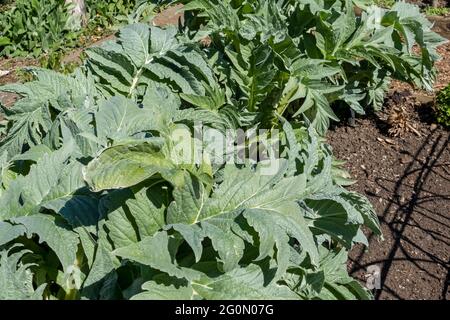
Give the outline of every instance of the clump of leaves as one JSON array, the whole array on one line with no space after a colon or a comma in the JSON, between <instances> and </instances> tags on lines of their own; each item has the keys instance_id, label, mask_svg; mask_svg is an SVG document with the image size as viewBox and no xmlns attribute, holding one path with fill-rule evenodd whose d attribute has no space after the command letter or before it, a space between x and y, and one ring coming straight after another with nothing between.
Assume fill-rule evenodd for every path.
<instances>
[{"instance_id":1,"label":"clump of leaves","mask_svg":"<svg viewBox=\"0 0 450 320\"><path fill-rule=\"evenodd\" d=\"M15 1L13 0L0 0L0 12L6 11L12 4Z\"/></svg>"},{"instance_id":2,"label":"clump of leaves","mask_svg":"<svg viewBox=\"0 0 450 320\"><path fill-rule=\"evenodd\" d=\"M67 47L75 46L76 40L78 33L72 30L68 25L70 15L64 0L51 0L47 1L31 0L16 0L12 6L5 11L0 13L0 56L16 57L17 56L30 56L37 57L44 53L57 49L62 46Z\"/></svg>"},{"instance_id":3,"label":"clump of leaves","mask_svg":"<svg viewBox=\"0 0 450 320\"><path fill-rule=\"evenodd\" d=\"M394 0L375 0L372 2L378 6L384 8L390 8L394 5L396 1Z\"/></svg>"},{"instance_id":4,"label":"clump of leaves","mask_svg":"<svg viewBox=\"0 0 450 320\"><path fill-rule=\"evenodd\" d=\"M86 1L89 18L88 24L81 29L71 21L70 5L64 0L51 0L47 1L37 0L28 1L18 0L8 5L0 14L0 56L14 57L21 56L28 56L40 58L41 67L48 68L58 71L74 71L74 64L61 64L62 57L69 49L87 45L110 33L110 28L125 24L141 21L147 21L153 17L157 5L152 2L145 0Z\"/></svg>"},{"instance_id":5,"label":"clump of leaves","mask_svg":"<svg viewBox=\"0 0 450 320\"><path fill-rule=\"evenodd\" d=\"M432 7L430 6L425 9L425 13L428 15L435 16L445 16L450 14L450 8L446 7Z\"/></svg>"},{"instance_id":6,"label":"clump of leaves","mask_svg":"<svg viewBox=\"0 0 450 320\"><path fill-rule=\"evenodd\" d=\"M279 115L267 134L270 139L266 146L279 145L280 157L259 158L254 162L234 163L219 161L228 156L238 156L235 152L216 153L207 148L200 159L179 162L188 151L180 147L179 131L186 132L184 142L202 145L195 133L199 121L222 137L227 134L227 129L250 129L259 127L258 111L262 94L254 94L243 70L237 69L233 79L243 79L247 91L242 95L230 90L215 69L220 67L198 44L172 28L162 29L138 23L123 28L116 39L89 50L87 62L72 74L66 75L44 69L33 69L34 81L4 86L0 90L15 92L23 96L11 108L5 109L6 135L0 142L0 250L5 257L19 242L29 254L18 259L25 265L30 262L32 290L26 290L27 296L49 298L134 299L369 299L372 295L346 272L347 253L355 243L368 243L361 229L363 225L380 235L380 227L375 212L366 198L342 187L346 180L339 163L334 161L331 149L308 122L289 122ZM251 59L239 62L257 72L259 66ZM258 75L258 86L272 88L271 84ZM252 145L248 139L243 146L244 153L249 155ZM248 112L247 104L253 106L252 112ZM22 293L11 291L15 297ZM255 141L263 141L260 134Z\"/></svg>"},{"instance_id":7,"label":"clump of leaves","mask_svg":"<svg viewBox=\"0 0 450 320\"><path fill-rule=\"evenodd\" d=\"M436 99L435 110L436 108L437 121L441 124L447 127L450 127L450 85L449 85L443 89L437 94Z\"/></svg>"}]
</instances>

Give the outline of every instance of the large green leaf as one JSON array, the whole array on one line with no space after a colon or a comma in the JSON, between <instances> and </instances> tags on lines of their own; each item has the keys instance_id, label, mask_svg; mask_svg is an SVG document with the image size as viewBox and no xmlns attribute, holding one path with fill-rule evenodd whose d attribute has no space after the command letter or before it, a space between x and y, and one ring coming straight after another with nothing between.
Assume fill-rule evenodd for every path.
<instances>
[{"instance_id":1,"label":"large green leaf","mask_svg":"<svg viewBox=\"0 0 450 320\"><path fill-rule=\"evenodd\" d=\"M144 180L149 178L158 173L162 172L166 172L174 169L174 165L164 154L161 149L162 145L161 139L155 138L133 144L118 145L108 148L98 157L89 163L84 174L86 180L94 191L99 191L105 189L112 189L123 188L135 185Z\"/></svg>"},{"instance_id":2,"label":"large green leaf","mask_svg":"<svg viewBox=\"0 0 450 320\"><path fill-rule=\"evenodd\" d=\"M251 265L245 268L239 268L220 276L216 278L205 277L199 280L192 282L192 286L196 293L205 299L212 300L280 300L299 299L299 296L292 292L285 286L281 286L274 283L269 284L265 284L264 273L258 265Z\"/></svg>"},{"instance_id":3,"label":"large green leaf","mask_svg":"<svg viewBox=\"0 0 450 320\"><path fill-rule=\"evenodd\" d=\"M106 138L114 140L126 139L140 132L157 129L152 120L155 112L150 108L140 108L136 103L121 96L116 96L100 104L98 111L95 115L96 126L97 130L97 137L104 139Z\"/></svg>"},{"instance_id":4,"label":"large green leaf","mask_svg":"<svg viewBox=\"0 0 450 320\"><path fill-rule=\"evenodd\" d=\"M0 91L12 92L18 94L23 97L10 108L2 108L8 122L8 134L0 142L0 154L7 149L9 157L13 157L21 152L24 146L31 146L41 144L46 134L50 129L52 125L52 116L53 112L61 112L68 109L74 105L80 108L88 106L93 103L96 95L92 78L83 74L79 71L73 74L68 76L48 70L35 69L33 72L36 78L34 81L23 83L25 84L9 84L0 87Z\"/></svg>"},{"instance_id":5,"label":"large green leaf","mask_svg":"<svg viewBox=\"0 0 450 320\"><path fill-rule=\"evenodd\" d=\"M26 234L30 237L33 235L37 235L40 242L46 242L49 247L56 253L65 271L68 271L70 267L75 264L78 243L79 243L77 235L72 231L70 229L63 219L49 215L37 214L25 217L21 217L12 219L14 223L23 225L26 230Z\"/></svg>"},{"instance_id":6,"label":"large green leaf","mask_svg":"<svg viewBox=\"0 0 450 320\"><path fill-rule=\"evenodd\" d=\"M41 159L35 164L31 166L29 173L25 176L19 176L11 182L10 187L0 196L0 203L4 209L0 213L1 219L6 219L17 216L23 216L31 214L38 211L44 199L54 193L55 200L57 198L56 194L67 193L68 196L80 186L85 184L79 179L71 180L67 178L67 174L78 167L71 166L66 168L67 161L74 150L74 145L73 141L68 141L64 147L57 151L43 155ZM59 185L60 181L65 179L66 184Z\"/></svg>"},{"instance_id":7,"label":"large green leaf","mask_svg":"<svg viewBox=\"0 0 450 320\"><path fill-rule=\"evenodd\" d=\"M123 248L116 249L113 253L115 255L125 259L129 259L167 273L172 276L180 278L189 277L187 278L196 277L196 273L193 270L183 269L175 265L172 260L169 249L169 243L170 239L166 232L159 232L152 236L144 238L142 241Z\"/></svg>"},{"instance_id":8,"label":"large green leaf","mask_svg":"<svg viewBox=\"0 0 450 320\"><path fill-rule=\"evenodd\" d=\"M241 99L244 101L244 106L250 111L256 111L258 107L269 94L275 85L274 79L278 71L274 63L274 54L271 48L267 45L250 45L240 47L240 54L227 49L226 53L232 63L233 67L231 74L231 78L236 82L243 95Z\"/></svg>"}]
</instances>

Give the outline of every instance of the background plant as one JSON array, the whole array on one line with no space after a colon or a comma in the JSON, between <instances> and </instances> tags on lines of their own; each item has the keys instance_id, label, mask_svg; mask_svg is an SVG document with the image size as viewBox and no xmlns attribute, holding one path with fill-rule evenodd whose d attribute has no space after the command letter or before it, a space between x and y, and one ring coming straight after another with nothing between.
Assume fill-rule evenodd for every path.
<instances>
[{"instance_id":1,"label":"background plant","mask_svg":"<svg viewBox=\"0 0 450 320\"><path fill-rule=\"evenodd\" d=\"M446 40L431 30L431 24L420 12L418 7L399 1L389 10L357 3L363 11L356 16L353 1L332 1L333 5L315 4L305 1L212 1L196 0L186 2L185 10L193 13L188 18L186 33L188 37L199 40L208 37L211 41L208 49L210 58L215 59L218 66L215 70L226 84L228 92L236 97L241 108L251 113L257 111L259 117L263 117L266 126L276 118L275 112L290 118L307 116L319 132L324 134L331 120L339 120L333 110L344 107L355 113L364 114L367 108L381 109L391 78L407 82L417 87L431 90L435 76L434 63L438 58L435 49ZM417 55L412 48L416 46L421 49Z\"/></svg>"},{"instance_id":2,"label":"background plant","mask_svg":"<svg viewBox=\"0 0 450 320\"><path fill-rule=\"evenodd\" d=\"M450 85L448 85L448 86L444 88L439 92L438 93L436 97L436 103L435 105L437 117L437 121L443 125L447 127L450 127Z\"/></svg>"},{"instance_id":3,"label":"background plant","mask_svg":"<svg viewBox=\"0 0 450 320\"><path fill-rule=\"evenodd\" d=\"M62 59L68 50L82 45L87 45L106 34L111 33L110 29L116 28L120 25L142 21L147 21L154 16L154 12L160 4L160 1L135 0L93 1L86 1L88 13L88 24L81 29L72 26L70 8L64 0L43 1L39 0L28 1L18 0L6 6L4 11L0 12L0 56L12 57L23 56L40 57L41 67L62 70Z\"/></svg>"},{"instance_id":4,"label":"background plant","mask_svg":"<svg viewBox=\"0 0 450 320\"><path fill-rule=\"evenodd\" d=\"M85 0L88 12L89 28L97 28L108 29L126 23L130 23L129 19L139 11L140 15L148 18L153 16L153 12L157 6L161 1L139 0L111 0L103 1ZM136 23L140 21L132 21Z\"/></svg>"},{"instance_id":5,"label":"background plant","mask_svg":"<svg viewBox=\"0 0 450 320\"><path fill-rule=\"evenodd\" d=\"M77 34L66 25L69 17L64 0L52 0L43 2L38 0L26 1L18 0L7 10L0 13L0 55L11 56L21 56L30 55L37 57L43 53L56 49L62 46L74 46Z\"/></svg>"},{"instance_id":6,"label":"background plant","mask_svg":"<svg viewBox=\"0 0 450 320\"><path fill-rule=\"evenodd\" d=\"M14 0L1 0L0 3L0 11L4 11L12 4Z\"/></svg>"}]
</instances>

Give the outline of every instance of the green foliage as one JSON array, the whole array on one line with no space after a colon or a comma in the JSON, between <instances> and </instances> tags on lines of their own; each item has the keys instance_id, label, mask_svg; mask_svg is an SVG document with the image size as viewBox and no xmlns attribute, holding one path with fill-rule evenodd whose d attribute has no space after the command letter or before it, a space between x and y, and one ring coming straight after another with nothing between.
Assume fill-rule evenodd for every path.
<instances>
[{"instance_id":1,"label":"green foliage","mask_svg":"<svg viewBox=\"0 0 450 320\"><path fill-rule=\"evenodd\" d=\"M380 228L376 214L366 198L342 187L352 182L321 136L332 120L338 120L332 109L338 104L346 105L362 114L368 106L379 108L391 79L400 79L424 88L431 88L434 76L435 47L444 40L430 30L430 24L414 6L399 2L389 10L365 5L361 16L356 16L351 1L312 2L284 1L196 1L188 2L185 9L191 12L183 28L168 27L163 29L143 24L131 24L121 29L115 39L89 49L86 62L72 73L65 74L41 69L31 69L34 81L3 86L0 90L17 93L23 97L10 108L2 108L5 115L0 146L0 284L11 288L12 297L74 299L369 299L372 295L346 272L347 253L355 243L367 244L363 225L379 236ZM268 129L244 142L240 149L215 151L208 147L208 133L205 141L197 136L199 122L223 139L229 129ZM238 158L240 154L253 154L255 140L268 151L279 145L279 157L271 158L272 153L239 163L224 160ZM414 55L413 45L421 47L420 55ZM202 46L198 43L207 36L210 44ZM27 283L23 288L17 288L16 281Z\"/></svg>"},{"instance_id":2,"label":"green foliage","mask_svg":"<svg viewBox=\"0 0 450 320\"><path fill-rule=\"evenodd\" d=\"M64 51L51 51L51 52L43 56L39 60L39 64L42 68L49 69L66 74L74 72L77 67L82 63L78 62L70 62L64 63L63 60L65 54Z\"/></svg>"},{"instance_id":3,"label":"green foliage","mask_svg":"<svg viewBox=\"0 0 450 320\"><path fill-rule=\"evenodd\" d=\"M33 287L33 275L30 270L31 264L22 264L21 259L29 252L25 250L11 253L11 251L16 251L14 246L9 250L0 251L0 285L2 289L0 296L0 300L37 300L42 299L43 292L45 288L45 283L35 290ZM0 230L4 231L3 228L4 223L0 221Z\"/></svg>"},{"instance_id":4,"label":"green foliage","mask_svg":"<svg viewBox=\"0 0 450 320\"><path fill-rule=\"evenodd\" d=\"M353 2L336 0L326 3L314 3L299 1L217 1L195 0L186 2L185 10L191 12L187 22L186 35L196 40L209 36L211 44L206 51L217 66L215 70L219 78L225 82L229 94L237 98L242 108L250 112L258 112L268 126L276 117L275 113L282 114L289 119L306 116L320 133L324 133L332 120L338 120L331 107L340 104L346 105L357 113L364 114L367 107L381 108L390 80L395 79L407 82L417 87L431 90L435 76L434 63L438 58L435 48L446 40L431 30L431 24L420 12L418 7L404 2L396 2L391 9L384 9L373 6L365 6L358 2L362 9L361 15L355 16ZM418 55L411 50L415 44L422 49Z\"/></svg>"},{"instance_id":5,"label":"green foliage","mask_svg":"<svg viewBox=\"0 0 450 320\"><path fill-rule=\"evenodd\" d=\"M444 16L450 14L450 8L446 7L432 7L428 6L430 7L426 7L425 12L427 15L442 16L440 15Z\"/></svg>"},{"instance_id":6,"label":"green foliage","mask_svg":"<svg viewBox=\"0 0 450 320\"><path fill-rule=\"evenodd\" d=\"M101 28L106 29L120 25L120 24L137 22L142 21L146 21L154 16L154 11L156 8L156 4L162 1L138 0L109 0L103 1L89 0L85 0L85 3L88 10L89 20L88 28Z\"/></svg>"},{"instance_id":7,"label":"green foliage","mask_svg":"<svg viewBox=\"0 0 450 320\"><path fill-rule=\"evenodd\" d=\"M14 1L15 0L0 0L0 12L6 11L11 6Z\"/></svg>"},{"instance_id":8,"label":"green foliage","mask_svg":"<svg viewBox=\"0 0 450 320\"><path fill-rule=\"evenodd\" d=\"M90 23L93 23L93 25L102 27L103 28L107 28L114 24L114 19L126 19L127 15L131 13L135 4L136 0L110 0L104 1L86 0L85 2L88 9Z\"/></svg>"},{"instance_id":9,"label":"green foliage","mask_svg":"<svg viewBox=\"0 0 450 320\"><path fill-rule=\"evenodd\" d=\"M0 56L8 56L10 57L30 55L34 57L38 57L42 54L63 46L69 47L74 46L78 34L71 29L68 23L70 15L67 10L64 0L51 0L47 1L31 0L16 0L12 6L5 11L0 13Z\"/></svg>"},{"instance_id":10,"label":"green foliage","mask_svg":"<svg viewBox=\"0 0 450 320\"><path fill-rule=\"evenodd\" d=\"M437 94L435 107L436 109L437 118L438 122L445 126L450 127L450 85L449 85L443 89Z\"/></svg>"},{"instance_id":11,"label":"green foliage","mask_svg":"<svg viewBox=\"0 0 450 320\"><path fill-rule=\"evenodd\" d=\"M205 148L200 159L187 158L182 143L203 144L194 133L199 120L224 138L226 129L251 129L262 125L264 118L257 115L280 79L274 74L276 55L267 45L256 48L252 52L226 51L233 63L231 81L243 84L240 93L221 76L226 72L207 51L172 28L163 29L135 23L121 29L116 40L88 50L88 59L82 67L67 75L43 69L32 69L35 79L27 83L2 86L0 90L19 93L22 97L11 108L5 109L5 136L0 143L0 250L2 257L14 257L12 262L3 262L14 275L7 274L8 281L23 277L23 269L28 270L26 291L17 293L19 297L71 299L77 298L100 299L369 299L372 295L346 272L347 251L356 243L368 244L361 228L364 224L376 234L381 234L377 217L367 199L341 187L349 181L332 155L331 149L307 122L289 122L279 115L267 133L265 148L270 151L279 142L280 158L238 164L220 161L226 157L236 158L242 149L220 154ZM295 63L296 74L303 75L307 65L303 61ZM243 146L244 152L250 155L253 143L249 140ZM12 256L17 244L22 245L24 254ZM315 97L328 92L311 87ZM185 133L185 139L179 142L179 131ZM324 67L322 71L331 74L335 71ZM264 141L262 132L255 141Z\"/></svg>"},{"instance_id":12,"label":"green foliage","mask_svg":"<svg viewBox=\"0 0 450 320\"><path fill-rule=\"evenodd\" d=\"M142 21L148 22L154 15L157 5L151 1L139 0L86 1L88 20L88 24L80 29L73 24L70 11L64 0L51 0L47 1L39 0L26 1L18 0L13 3L6 5L4 11L0 11L0 56L14 57L21 56L30 56L39 59L41 67L63 72L70 72L75 69L75 65L61 63L68 50L76 47L86 45L86 41L91 42L93 38L107 34L109 29L116 28L120 25Z\"/></svg>"}]
</instances>

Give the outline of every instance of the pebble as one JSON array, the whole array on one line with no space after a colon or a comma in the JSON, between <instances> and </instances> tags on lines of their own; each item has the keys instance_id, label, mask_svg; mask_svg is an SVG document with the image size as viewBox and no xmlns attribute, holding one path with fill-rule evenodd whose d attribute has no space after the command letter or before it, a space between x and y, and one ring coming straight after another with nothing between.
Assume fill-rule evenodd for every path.
<instances>
[{"instance_id":1,"label":"pebble","mask_svg":"<svg viewBox=\"0 0 450 320\"><path fill-rule=\"evenodd\" d=\"M2 77L7 75L11 72L8 70L0 70L0 77Z\"/></svg>"}]
</instances>

